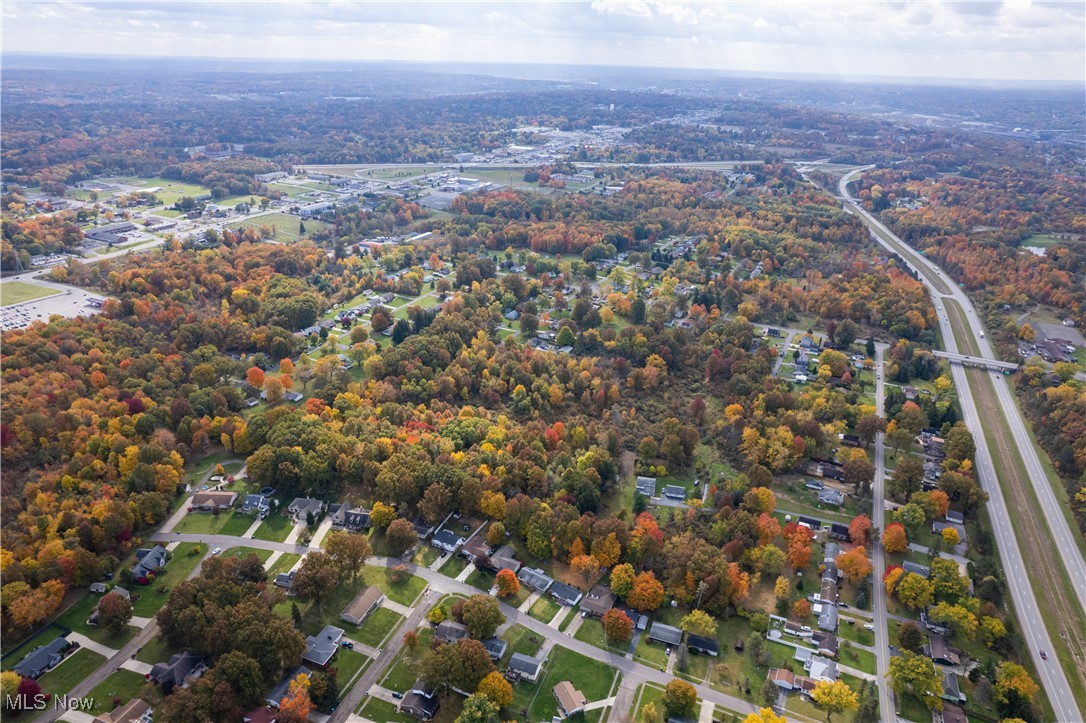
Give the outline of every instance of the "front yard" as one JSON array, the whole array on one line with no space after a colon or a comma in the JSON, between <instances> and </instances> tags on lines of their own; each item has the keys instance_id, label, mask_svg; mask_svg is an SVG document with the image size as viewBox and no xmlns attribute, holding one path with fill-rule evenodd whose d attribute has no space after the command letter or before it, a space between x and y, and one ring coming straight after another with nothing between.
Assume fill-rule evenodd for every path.
<instances>
[{"instance_id":1,"label":"front yard","mask_svg":"<svg viewBox=\"0 0 1086 723\"><path fill-rule=\"evenodd\" d=\"M207 546L201 543L181 543L172 552L172 556L163 572L149 585L144 586L135 584L130 591L141 596L139 600L133 602L133 615L140 617L152 617L168 599L170 591L187 577L199 564L207 551Z\"/></svg>"},{"instance_id":2,"label":"front yard","mask_svg":"<svg viewBox=\"0 0 1086 723\"><path fill-rule=\"evenodd\" d=\"M374 610L358 629L350 634L352 639L378 649L386 639L391 639L405 618L397 612L384 607Z\"/></svg>"},{"instance_id":3,"label":"front yard","mask_svg":"<svg viewBox=\"0 0 1086 723\"><path fill-rule=\"evenodd\" d=\"M38 682L44 692L55 694L65 694L69 692L84 679L107 661L105 657L88 649L79 649L54 669L39 677Z\"/></svg>"}]
</instances>

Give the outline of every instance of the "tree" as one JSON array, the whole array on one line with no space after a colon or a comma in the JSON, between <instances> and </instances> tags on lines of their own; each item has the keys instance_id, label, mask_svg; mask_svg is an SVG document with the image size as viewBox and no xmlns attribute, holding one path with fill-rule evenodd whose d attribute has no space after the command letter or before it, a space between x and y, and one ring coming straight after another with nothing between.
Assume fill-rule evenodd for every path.
<instances>
[{"instance_id":1,"label":"tree","mask_svg":"<svg viewBox=\"0 0 1086 723\"><path fill-rule=\"evenodd\" d=\"M774 595L779 600L788 600L791 596L791 585L788 579L782 575L777 577L774 586Z\"/></svg>"},{"instance_id":2,"label":"tree","mask_svg":"<svg viewBox=\"0 0 1086 723\"><path fill-rule=\"evenodd\" d=\"M908 499L911 494L920 490L924 472L922 459L910 454L902 457L898 460L895 470L888 484L888 490L891 496L897 499Z\"/></svg>"},{"instance_id":3,"label":"tree","mask_svg":"<svg viewBox=\"0 0 1086 723\"><path fill-rule=\"evenodd\" d=\"M6 708L12 708L22 678L16 673L12 671L3 671L0 675L0 702Z\"/></svg>"},{"instance_id":4,"label":"tree","mask_svg":"<svg viewBox=\"0 0 1086 723\"><path fill-rule=\"evenodd\" d=\"M775 508L775 496L770 489L763 487L754 487L745 494L743 501L743 507L753 514L758 515L763 513L771 515Z\"/></svg>"},{"instance_id":5,"label":"tree","mask_svg":"<svg viewBox=\"0 0 1086 723\"><path fill-rule=\"evenodd\" d=\"M610 641L620 643L628 642L632 637L634 623L624 611L613 608L603 615L602 619L602 623L606 637Z\"/></svg>"},{"instance_id":6,"label":"tree","mask_svg":"<svg viewBox=\"0 0 1086 723\"><path fill-rule=\"evenodd\" d=\"M340 576L349 578L353 582L361 569L372 552L368 539L364 536L343 531L331 531L324 537L324 546L326 552Z\"/></svg>"},{"instance_id":7,"label":"tree","mask_svg":"<svg viewBox=\"0 0 1086 723\"><path fill-rule=\"evenodd\" d=\"M842 680L831 682L823 680L817 683L812 693L812 698L817 705L827 712L827 721L832 719L833 714L857 709L859 705L858 695Z\"/></svg>"},{"instance_id":8,"label":"tree","mask_svg":"<svg viewBox=\"0 0 1086 723\"><path fill-rule=\"evenodd\" d=\"M323 604L329 595L338 583L339 575L336 565L325 552L311 552L305 556L295 576L293 588L300 599L314 601L319 609L323 609Z\"/></svg>"},{"instance_id":9,"label":"tree","mask_svg":"<svg viewBox=\"0 0 1086 723\"><path fill-rule=\"evenodd\" d=\"M811 613L811 606L809 601L803 598L802 598L794 602L791 608L792 615L798 619L806 619Z\"/></svg>"},{"instance_id":10,"label":"tree","mask_svg":"<svg viewBox=\"0 0 1086 723\"><path fill-rule=\"evenodd\" d=\"M592 544L592 555L599 563L603 568L609 568L615 565L618 561L621 555L622 549L616 533L612 532L603 537L598 537Z\"/></svg>"},{"instance_id":11,"label":"tree","mask_svg":"<svg viewBox=\"0 0 1086 723\"><path fill-rule=\"evenodd\" d=\"M410 323L405 319L398 319L393 326L391 338L394 345L398 345L401 343L410 335L411 331Z\"/></svg>"},{"instance_id":12,"label":"tree","mask_svg":"<svg viewBox=\"0 0 1086 723\"><path fill-rule=\"evenodd\" d=\"M875 471L874 466L867 457L864 453L852 456L843 463L843 469L844 483L853 485L856 490L866 490L874 478Z\"/></svg>"},{"instance_id":13,"label":"tree","mask_svg":"<svg viewBox=\"0 0 1086 723\"><path fill-rule=\"evenodd\" d=\"M405 519L400 518L391 522L386 531L386 539L391 553L397 557L403 554L417 542L417 537L414 528L410 522Z\"/></svg>"},{"instance_id":14,"label":"tree","mask_svg":"<svg viewBox=\"0 0 1086 723\"><path fill-rule=\"evenodd\" d=\"M638 719L639 723L659 723L660 715L654 703L650 701L645 703L642 707L638 715Z\"/></svg>"},{"instance_id":15,"label":"tree","mask_svg":"<svg viewBox=\"0 0 1086 723\"><path fill-rule=\"evenodd\" d=\"M928 610L928 616L932 621L945 623L957 634L962 635L971 639L975 636L978 625L978 621L975 614L960 604L951 605L943 600Z\"/></svg>"},{"instance_id":16,"label":"tree","mask_svg":"<svg viewBox=\"0 0 1086 723\"><path fill-rule=\"evenodd\" d=\"M447 619L447 615L444 608L440 606L434 606L427 615L427 619L434 624L439 624Z\"/></svg>"},{"instance_id":17,"label":"tree","mask_svg":"<svg viewBox=\"0 0 1086 723\"><path fill-rule=\"evenodd\" d=\"M701 610L695 609L690 613L683 617L680 622L680 628L685 631L692 634L704 637L715 637L717 629L717 622L713 617Z\"/></svg>"},{"instance_id":18,"label":"tree","mask_svg":"<svg viewBox=\"0 0 1086 723\"><path fill-rule=\"evenodd\" d=\"M434 685L451 687L461 690L476 690L483 679L496 669L483 643L467 637L452 644L442 644L433 649L422 662L420 668L423 679Z\"/></svg>"},{"instance_id":19,"label":"tree","mask_svg":"<svg viewBox=\"0 0 1086 723\"><path fill-rule=\"evenodd\" d=\"M273 404L277 403L283 399L284 391L284 386L279 378L272 378L265 381L265 396L266 400L269 404Z\"/></svg>"},{"instance_id":20,"label":"tree","mask_svg":"<svg viewBox=\"0 0 1086 723\"><path fill-rule=\"evenodd\" d=\"M780 716L770 707L758 709L758 712L748 714L742 723L788 723L788 719L784 716Z\"/></svg>"},{"instance_id":21,"label":"tree","mask_svg":"<svg viewBox=\"0 0 1086 723\"><path fill-rule=\"evenodd\" d=\"M615 566L611 573L611 591L619 598L625 600L633 588L635 574L632 565L626 563Z\"/></svg>"},{"instance_id":22,"label":"tree","mask_svg":"<svg viewBox=\"0 0 1086 723\"><path fill-rule=\"evenodd\" d=\"M308 716L312 709L312 702L307 691L310 684L309 677L304 673L299 673L290 683L287 694L280 702L277 719L289 723L303 723L308 720Z\"/></svg>"},{"instance_id":23,"label":"tree","mask_svg":"<svg viewBox=\"0 0 1086 723\"><path fill-rule=\"evenodd\" d=\"M498 600L487 595L475 594L470 597L464 602L462 616L463 622L472 636L477 639L485 639L493 636L495 631L505 620Z\"/></svg>"},{"instance_id":24,"label":"tree","mask_svg":"<svg viewBox=\"0 0 1086 723\"><path fill-rule=\"evenodd\" d=\"M265 382L265 372L258 367L254 366L247 370L246 380L249 385L257 389L263 389Z\"/></svg>"},{"instance_id":25,"label":"tree","mask_svg":"<svg viewBox=\"0 0 1086 723\"><path fill-rule=\"evenodd\" d=\"M947 527L942 530L941 535L948 547L953 547L959 544L960 540L960 536L956 529L951 527Z\"/></svg>"},{"instance_id":26,"label":"tree","mask_svg":"<svg viewBox=\"0 0 1086 723\"><path fill-rule=\"evenodd\" d=\"M891 687L898 696L910 692L916 696L931 710L942 710L942 677L928 657L902 650L902 655L891 657L888 676Z\"/></svg>"},{"instance_id":27,"label":"tree","mask_svg":"<svg viewBox=\"0 0 1086 723\"><path fill-rule=\"evenodd\" d=\"M985 616L980 619L979 627L983 641L988 649L1005 636L1007 632L1005 626L1001 620L997 618L989 616Z\"/></svg>"},{"instance_id":28,"label":"tree","mask_svg":"<svg viewBox=\"0 0 1086 723\"><path fill-rule=\"evenodd\" d=\"M862 417L858 420L855 427L857 436L867 445L874 441L878 433L885 432L887 427L887 423L885 419L876 414L870 414Z\"/></svg>"},{"instance_id":29,"label":"tree","mask_svg":"<svg viewBox=\"0 0 1086 723\"><path fill-rule=\"evenodd\" d=\"M902 603L912 610L929 605L933 602L934 592L933 586L929 581L918 574L910 572L904 575L898 583L895 592Z\"/></svg>"},{"instance_id":30,"label":"tree","mask_svg":"<svg viewBox=\"0 0 1086 723\"><path fill-rule=\"evenodd\" d=\"M500 521L494 521L487 530L487 535L486 539L488 544L492 546L500 546L505 540L506 529L504 524Z\"/></svg>"},{"instance_id":31,"label":"tree","mask_svg":"<svg viewBox=\"0 0 1086 723\"><path fill-rule=\"evenodd\" d=\"M396 512L394 508L379 501L373 504L371 511L371 522L373 526L379 529L386 529L396 518Z\"/></svg>"},{"instance_id":32,"label":"tree","mask_svg":"<svg viewBox=\"0 0 1086 723\"><path fill-rule=\"evenodd\" d=\"M601 567L597 559L591 555L584 555L582 554L570 560L570 568L582 578L584 584L587 585L591 579L600 573Z\"/></svg>"},{"instance_id":33,"label":"tree","mask_svg":"<svg viewBox=\"0 0 1086 723\"><path fill-rule=\"evenodd\" d=\"M836 561L838 569L844 572L850 583L856 584L871 574L873 567L868 557L865 547L858 546L837 556Z\"/></svg>"},{"instance_id":34,"label":"tree","mask_svg":"<svg viewBox=\"0 0 1086 723\"><path fill-rule=\"evenodd\" d=\"M925 511L917 503L910 502L898 508L893 513L894 521L902 524L905 528L907 532L915 532L923 525L927 518Z\"/></svg>"},{"instance_id":35,"label":"tree","mask_svg":"<svg viewBox=\"0 0 1086 723\"><path fill-rule=\"evenodd\" d=\"M569 325L565 325L560 330L556 338L556 342L558 346L573 346L576 342L576 338L572 329Z\"/></svg>"},{"instance_id":36,"label":"tree","mask_svg":"<svg viewBox=\"0 0 1086 723\"><path fill-rule=\"evenodd\" d=\"M853 518L849 525L850 538L852 542L858 545L866 547L871 541L872 521L866 514L861 513Z\"/></svg>"},{"instance_id":37,"label":"tree","mask_svg":"<svg viewBox=\"0 0 1086 723\"><path fill-rule=\"evenodd\" d=\"M257 704L261 699L265 689L262 671L258 663L246 654L236 650L227 652L217 661L209 674L214 680L224 682L229 685L237 699L238 705L247 709Z\"/></svg>"},{"instance_id":38,"label":"tree","mask_svg":"<svg viewBox=\"0 0 1086 723\"><path fill-rule=\"evenodd\" d=\"M514 572L510 569L501 569L496 576L496 583L499 597L506 597L516 595L520 589L520 584Z\"/></svg>"},{"instance_id":39,"label":"tree","mask_svg":"<svg viewBox=\"0 0 1086 723\"><path fill-rule=\"evenodd\" d=\"M898 629L896 638L899 647L903 650L909 651L917 654L921 653L925 640L925 636L916 623L912 622L901 623Z\"/></svg>"},{"instance_id":40,"label":"tree","mask_svg":"<svg viewBox=\"0 0 1086 723\"><path fill-rule=\"evenodd\" d=\"M627 596L627 601L631 607L641 612L647 612L658 609L663 602L664 594L663 586L651 571L646 571L639 574L634 578L632 587Z\"/></svg>"},{"instance_id":41,"label":"tree","mask_svg":"<svg viewBox=\"0 0 1086 723\"><path fill-rule=\"evenodd\" d=\"M903 524L894 522L887 526L883 534L883 545L886 552L891 553L897 553L904 552L907 548L908 543L906 534Z\"/></svg>"},{"instance_id":42,"label":"tree","mask_svg":"<svg viewBox=\"0 0 1086 723\"><path fill-rule=\"evenodd\" d=\"M127 625L133 615L131 602L129 598L117 592L110 592L100 599L98 605L98 620L101 627L106 628L112 635L119 635Z\"/></svg>"},{"instance_id":43,"label":"tree","mask_svg":"<svg viewBox=\"0 0 1086 723\"><path fill-rule=\"evenodd\" d=\"M1000 714L1015 715L1021 713L1023 708L1028 708L1026 704L1031 703L1039 690L1038 686L1022 665L1008 661L1004 661L997 667L995 680L993 688L997 702L1000 706Z\"/></svg>"},{"instance_id":44,"label":"tree","mask_svg":"<svg viewBox=\"0 0 1086 723\"><path fill-rule=\"evenodd\" d=\"M417 631L412 630L405 633L402 638L404 646L408 648L409 652L413 655L417 650L419 640Z\"/></svg>"},{"instance_id":45,"label":"tree","mask_svg":"<svg viewBox=\"0 0 1086 723\"><path fill-rule=\"evenodd\" d=\"M485 696L500 708L508 706L512 701L513 693L511 685L500 672L495 671L488 674L480 683L476 691L477 694Z\"/></svg>"},{"instance_id":46,"label":"tree","mask_svg":"<svg viewBox=\"0 0 1086 723\"><path fill-rule=\"evenodd\" d=\"M491 700L484 696L476 694L465 699L461 714L456 718L455 723L499 723L499 708Z\"/></svg>"},{"instance_id":47,"label":"tree","mask_svg":"<svg viewBox=\"0 0 1086 723\"><path fill-rule=\"evenodd\" d=\"M448 514L452 505L452 495L447 487L439 483L428 486L418 506L418 510L423 519L432 524L439 522Z\"/></svg>"},{"instance_id":48,"label":"tree","mask_svg":"<svg viewBox=\"0 0 1086 723\"><path fill-rule=\"evenodd\" d=\"M692 715L697 702L697 693L695 688L684 680L674 679L666 685L662 698L662 702L666 717L686 718Z\"/></svg>"}]
</instances>

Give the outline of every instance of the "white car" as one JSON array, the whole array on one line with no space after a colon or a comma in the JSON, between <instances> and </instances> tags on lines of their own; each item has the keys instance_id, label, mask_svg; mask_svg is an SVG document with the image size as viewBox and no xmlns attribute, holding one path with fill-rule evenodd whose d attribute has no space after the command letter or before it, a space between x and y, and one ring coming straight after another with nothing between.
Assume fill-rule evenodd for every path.
<instances>
[{"instance_id":1,"label":"white car","mask_svg":"<svg viewBox=\"0 0 1086 723\"><path fill-rule=\"evenodd\" d=\"M221 551L222 551L220 547L216 547L212 552L211 554L213 555L217 555L221 553Z\"/></svg>"},{"instance_id":2,"label":"white car","mask_svg":"<svg viewBox=\"0 0 1086 723\"><path fill-rule=\"evenodd\" d=\"M869 631L874 631L874 625L870 623L864 624L864 628Z\"/></svg>"}]
</instances>

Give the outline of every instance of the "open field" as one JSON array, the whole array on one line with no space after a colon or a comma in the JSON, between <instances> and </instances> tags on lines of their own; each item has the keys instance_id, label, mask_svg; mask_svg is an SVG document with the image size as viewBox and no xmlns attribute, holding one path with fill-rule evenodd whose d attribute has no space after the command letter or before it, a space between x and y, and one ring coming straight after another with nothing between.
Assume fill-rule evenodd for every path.
<instances>
[{"instance_id":1,"label":"open field","mask_svg":"<svg viewBox=\"0 0 1086 723\"><path fill-rule=\"evenodd\" d=\"M315 219L307 219L303 220L296 216L284 213L274 213L228 223L227 227L233 229L239 229L247 227L253 227L258 229L262 226L271 226L275 231L272 240L283 242L295 242L304 237L308 237L324 229L327 224ZM300 233L300 227L303 222L306 230L304 235Z\"/></svg>"},{"instance_id":2,"label":"open field","mask_svg":"<svg viewBox=\"0 0 1086 723\"><path fill-rule=\"evenodd\" d=\"M20 281L8 281L0 284L0 307L54 295L60 292L53 289Z\"/></svg>"}]
</instances>

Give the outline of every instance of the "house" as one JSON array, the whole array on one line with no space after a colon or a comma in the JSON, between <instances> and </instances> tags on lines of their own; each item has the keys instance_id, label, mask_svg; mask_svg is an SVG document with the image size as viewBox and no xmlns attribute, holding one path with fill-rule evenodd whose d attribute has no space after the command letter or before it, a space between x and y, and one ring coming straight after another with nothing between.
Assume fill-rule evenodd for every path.
<instances>
[{"instance_id":1,"label":"house","mask_svg":"<svg viewBox=\"0 0 1086 723\"><path fill-rule=\"evenodd\" d=\"M508 311L504 313L504 318L511 321L515 321L519 318L520 314L517 310L513 309Z\"/></svg>"},{"instance_id":2,"label":"house","mask_svg":"<svg viewBox=\"0 0 1086 723\"><path fill-rule=\"evenodd\" d=\"M603 585L597 585L592 588L588 594L581 602L581 609L597 617L601 617L614 607L615 597L609 586Z\"/></svg>"},{"instance_id":3,"label":"house","mask_svg":"<svg viewBox=\"0 0 1086 723\"><path fill-rule=\"evenodd\" d=\"M234 504L238 496L237 492L219 491L207 491L194 493L191 504L191 508L195 510L209 511L230 509Z\"/></svg>"},{"instance_id":4,"label":"house","mask_svg":"<svg viewBox=\"0 0 1086 723\"><path fill-rule=\"evenodd\" d=\"M209 669L205 659L190 651L185 651L173 655L167 662L155 664L148 675L148 679L154 682L167 695L176 688L185 688L189 682L198 678Z\"/></svg>"},{"instance_id":5,"label":"house","mask_svg":"<svg viewBox=\"0 0 1086 723\"><path fill-rule=\"evenodd\" d=\"M431 541L431 545L436 548L449 552L455 552L460 546L464 544L465 539L446 529L435 533Z\"/></svg>"},{"instance_id":6,"label":"house","mask_svg":"<svg viewBox=\"0 0 1086 723\"><path fill-rule=\"evenodd\" d=\"M968 723L968 718L964 711L957 705L945 703L940 715L942 723Z\"/></svg>"},{"instance_id":7,"label":"house","mask_svg":"<svg viewBox=\"0 0 1086 723\"><path fill-rule=\"evenodd\" d=\"M942 634L933 633L928 636L929 643L925 648L925 653L937 664L949 666L956 666L961 664L961 658L958 651L949 645L949 638Z\"/></svg>"},{"instance_id":8,"label":"house","mask_svg":"<svg viewBox=\"0 0 1086 723\"><path fill-rule=\"evenodd\" d=\"M543 660L519 653L514 653L510 659L507 668L507 676L511 676L517 680L527 680L531 682L537 682L542 670Z\"/></svg>"},{"instance_id":9,"label":"house","mask_svg":"<svg viewBox=\"0 0 1086 723\"><path fill-rule=\"evenodd\" d=\"M99 626L99 617L98 612L99 608L97 604L86 622L89 626ZM107 594L116 594L128 600L132 599L130 593L124 588L118 586Z\"/></svg>"},{"instance_id":10,"label":"house","mask_svg":"<svg viewBox=\"0 0 1086 723\"><path fill-rule=\"evenodd\" d=\"M136 551L137 562L132 569L132 577L140 584L149 584L154 575L167 564L167 551L163 546L158 545L149 549L141 549Z\"/></svg>"},{"instance_id":11,"label":"house","mask_svg":"<svg viewBox=\"0 0 1086 723\"><path fill-rule=\"evenodd\" d=\"M676 485L668 485L664 487L663 496L672 499L685 500L687 495L686 489L684 487Z\"/></svg>"},{"instance_id":12,"label":"house","mask_svg":"<svg viewBox=\"0 0 1086 723\"><path fill-rule=\"evenodd\" d=\"M833 542L827 542L824 547L823 561L827 566L832 562L834 566L833 574L836 579L836 559L841 553L841 549L839 545ZM823 577L827 577L825 576L828 569L823 571Z\"/></svg>"},{"instance_id":13,"label":"house","mask_svg":"<svg viewBox=\"0 0 1086 723\"><path fill-rule=\"evenodd\" d=\"M296 498L289 506L287 511L296 523L307 523L309 517L316 518L325 511L326 506L323 501L313 498Z\"/></svg>"},{"instance_id":14,"label":"house","mask_svg":"<svg viewBox=\"0 0 1086 723\"><path fill-rule=\"evenodd\" d=\"M289 571L291 572L278 573L274 580L274 586L288 590L287 596L292 596L291 590L295 576L295 571Z\"/></svg>"},{"instance_id":15,"label":"house","mask_svg":"<svg viewBox=\"0 0 1086 723\"><path fill-rule=\"evenodd\" d=\"M944 674L942 683L943 691L941 698L946 701L956 704L963 704L967 702L966 696L961 692L958 680L958 675L949 671Z\"/></svg>"},{"instance_id":16,"label":"house","mask_svg":"<svg viewBox=\"0 0 1086 723\"><path fill-rule=\"evenodd\" d=\"M820 491L818 497L818 502L836 507L840 507L844 501L844 494L837 490L828 488Z\"/></svg>"},{"instance_id":17,"label":"house","mask_svg":"<svg viewBox=\"0 0 1086 723\"><path fill-rule=\"evenodd\" d=\"M918 389L912 386L905 386L903 389L904 395L906 399L911 401L917 399L919 395Z\"/></svg>"},{"instance_id":18,"label":"house","mask_svg":"<svg viewBox=\"0 0 1086 723\"><path fill-rule=\"evenodd\" d=\"M902 568L906 574L911 573L917 574L926 579L930 577L930 568L924 565L906 560L902 564Z\"/></svg>"},{"instance_id":19,"label":"house","mask_svg":"<svg viewBox=\"0 0 1086 723\"><path fill-rule=\"evenodd\" d=\"M504 569L509 569L516 573L520 570L522 563L515 559L515 551L510 545L503 545L496 550L489 558L489 566L497 571Z\"/></svg>"},{"instance_id":20,"label":"house","mask_svg":"<svg viewBox=\"0 0 1086 723\"><path fill-rule=\"evenodd\" d=\"M821 655L828 657L836 657L838 650L838 640L836 636L830 632L819 630L812 633L811 641L817 646L817 652Z\"/></svg>"},{"instance_id":21,"label":"house","mask_svg":"<svg viewBox=\"0 0 1086 723\"><path fill-rule=\"evenodd\" d=\"M278 709L281 701L287 696L291 682L300 675L308 676L312 675L312 671L304 665L299 665L287 673L284 677L269 693L264 702L271 708Z\"/></svg>"},{"instance_id":22,"label":"house","mask_svg":"<svg viewBox=\"0 0 1086 723\"><path fill-rule=\"evenodd\" d=\"M818 655L810 655L804 663L804 669L808 672L809 677L817 681L824 681L833 682L837 680L838 675L837 664L833 661Z\"/></svg>"},{"instance_id":23,"label":"house","mask_svg":"<svg viewBox=\"0 0 1086 723\"><path fill-rule=\"evenodd\" d=\"M497 637L492 637L482 642L485 648L493 661L497 662L506 652L508 645L505 641Z\"/></svg>"},{"instance_id":24,"label":"house","mask_svg":"<svg viewBox=\"0 0 1086 723\"><path fill-rule=\"evenodd\" d=\"M658 622L654 622L650 628L648 637L649 641L655 641L670 646L676 646L682 641L683 631L676 627Z\"/></svg>"},{"instance_id":25,"label":"house","mask_svg":"<svg viewBox=\"0 0 1086 723\"><path fill-rule=\"evenodd\" d=\"M533 568L522 568L517 574L519 581L536 592L546 593L555 581L541 570Z\"/></svg>"},{"instance_id":26,"label":"house","mask_svg":"<svg viewBox=\"0 0 1086 723\"><path fill-rule=\"evenodd\" d=\"M846 446L858 447L862 444L859 436L852 434L841 434L841 440L842 444Z\"/></svg>"},{"instance_id":27,"label":"house","mask_svg":"<svg viewBox=\"0 0 1086 723\"><path fill-rule=\"evenodd\" d=\"M641 476L636 477L636 490L638 494L641 494L647 497L654 497L656 493L656 478Z\"/></svg>"},{"instance_id":28,"label":"house","mask_svg":"<svg viewBox=\"0 0 1086 723\"><path fill-rule=\"evenodd\" d=\"M473 562L488 559L490 550L490 546L486 542L482 534L475 534L467 540L460 551L461 556Z\"/></svg>"},{"instance_id":29,"label":"house","mask_svg":"<svg viewBox=\"0 0 1086 723\"><path fill-rule=\"evenodd\" d=\"M437 625L434 636L436 639L446 643L452 643L469 636L468 629L463 624L453 621L444 621Z\"/></svg>"},{"instance_id":30,"label":"house","mask_svg":"<svg viewBox=\"0 0 1086 723\"><path fill-rule=\"evenodd\" d=\"M821 530L822 526L821 522L818 520L810 517L802 516L797 517L797 524L807 527L813 531L817 531Z\"/></svg>"},{"instance_id":31,"label":"house","mask_svg":"<svg viewBox=\"0 0 1086 723\"><path fill-rule=\"evenodd\" d=\"M74 645L62 637L58 637L47 645L37 647L23 658L12 670L22 677L36 679L46 672L54 667L64 659L66 653Z\"/></svg>"},{"instance_id":32,"label":"house","mask_svg":"<svg viewBox=\"0 0 1086 723\"><path fill-rule=\"evenodd\" d=\"M945 516L946 523L957 525L964 525L964 517L963 513L958 511L948 510Z\"/></svg>"},{"instance_id":33,"label":"house","mask_svg":"<svg viewBox=\"0 0 1086 723\"><path fill-rule=\"evenodd\" d=\"M356 626L361 625L372 612L379 606L385 597L384 593L378 588L374 586L365 586L346 607L341 614L341 619Z\"/></svg>"},{"instance_id":34,"label":"house","mask_svg":"<svg viewBox=\"0 0 1086 723\"><path fill-rule=\"evenodd\" d=\"M812 637L813 633L809 627L794 621L786 620L783 626L783 632L788 635L804 639Z\"/></svg>"},{"instance_id":35,"label":"house","mask_svg":"<svg viewBox=\"0 0 1086 723\"><path fill-rule=\"evenodd\" d=\"M572 683L568 681L561 681L554 687L552 692L557 701L559 714L562 719L583 712L587 701L583 693L579 690L575 689Z\"/></svg>"},{"instance_id":36,"label":"house","mask_svg":"<svg viewBox=\"0 0 1086 723\"><path fill-rule=\"evenodd\" d=\"M399 706L399 710L422 720L430 720L435 716L440 704L436 695L436 690L421 679L417 679L410 690L406 692Z\"/></svg>"},{"instance_id":37,"label":"house","mask_svg":"<svg viewBox=\"0 0 1086 723\"><path fill-rule=\"evenodd\" d=\"M920 616L920 621L929 632L935 634L949 636L952 632L949 627L943 624L932 621L928 616L926 607L921 609Z\"/></svg>"},{"instance_id":38,"label":"house","mask_svg":"<svg viewBox=\"0 0 1086 723\"><path fill-rule=\"evenodd\" d=\"M818 615L818 627L822 630L829 632L836 632L838 625L838 612L835 604L824 603L817 606L819 609L816 611Z\"/></svg>"},{"instance_id":39,"label":"house","mask_svg":"<svg viewBox=\"0 0 1086 723\"><path fill-rule=\"evenodd\" d=\"M244 499L241 511L246 514L254 514L262 516L270 512L271 506L269 498L265 495L253 493L255 494L248 494Z\"/></svg>"},{"instance_id":40,"label":"house","mask_svg":"<svg viewBox=\"0 0 1086 723\"><path fill-rule=\"evenodd\" d=\"M829 534L831 538L843 541L850 541L850 534L848 526L840 523L830 523ZM820 493L819 501L823 501ZM831 492L829 489L824 492Z\"/></svg>"},{"instance_id":41,"label":"house","mask_svg":"<svg viewBox=\"0 0 1086 723\"><path fill-rule=\"evenodd\" d=\"M804 676L797 675L788 669L778 668L770 668L767 679L786 692L799 691L811 691L815 686L815 681Z\"/></svg>"},{"instance_id":42,"label":"house","mask_svg":"<svg viewBox=\"0 0 1086 723\"><path fill-rule=\"evenodd\" d=\"M103 582L94 582L89 585L89 589L91 593L103 594L107 592L109 588L107 584Z\"/></svg>"},{"instance_id":43,"label":"house","mask_svg":"<svg viewBox=\"0 0 1086 723\"><path fill-rule=\"evenodd\" d=\"M326 667L337 651L345 631L332 625L328 625L316 636L309 636L306 640L307 647L302 656L302 660L322 668Z\"/></svg>"},{"instance_id":44,"label":"house","mask_svg":"<svg viewBox=\"0 0 1086 723\"><path fill-rule=\"evenodd\" d=\"M277 723L276 712L265 704L248 711L243 714L242 719L242 723Z\"/></svg>"},{"instance_id":45,"label":"house","mask_svg":"<svg viewBox=\"0 0 1086 723\"><path fill-rule=\"evenodd\" d=\"M434 527L420 518L418 518L412 522L418 540L425 540L434 532Z\"/></svg>"},{"instance_id":46,"label":"house","mask_svg":"<svg viewBox=\"0 0 1086 723\"><path fill-rule=\"evenodd\" d=\"M151 706L146 701L136 698L110 712L103 713L94 718L92 723L152 723L153 713Z\"/></svg>"},{"instance_id":47,"label":"house","mask_svg":"<svg viewBox=\"0 0 1086 723\"><path fill-rule=\"evenodd\" d=\"M331 517L331 523L333 527L341 528L356 531L360 531L369 529L371 522L371 515L370 510L362 507L358 507L352 509L350 505L345 503L339 507Z\"/></svg>"},{"instance_id":48,"label":"house","mask_svg":"<svg viewBox=\"0 0 1086 723\"><path fill-rule=\"evenodd\" d=\"M718 657L719 653L719 645L718 641L712 638L689 634L687 637L687 645L690 652L714 657Z\"/></svg>"},{"instance_id":49,"label":"house","mask_svg":"<svg viewBox=\"0 0 1086 723\"><path fill-rule=\"evenodd\" d=\"M583 596L580 590L576 588L561 582L554 582L549 590L549 594L556 600L563 605L571 607L576 606Z\"/></svg>"},{"instance_id":50,"label":"house","mask_svg":"<svg viewBox=\"0 0 1086 723\"><path fill-rule=\"evenodd\" d=\"M824 485L821 481L815 480L807 480L805 483L805 487L808 489L820 491L824 489Z\"/></svg>"}]
</instances>

